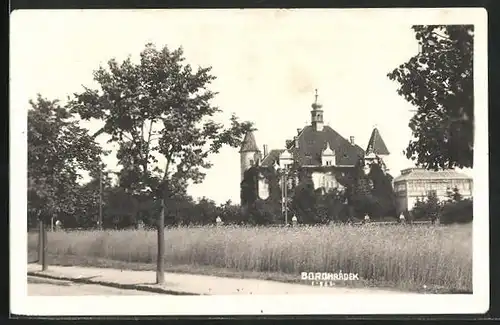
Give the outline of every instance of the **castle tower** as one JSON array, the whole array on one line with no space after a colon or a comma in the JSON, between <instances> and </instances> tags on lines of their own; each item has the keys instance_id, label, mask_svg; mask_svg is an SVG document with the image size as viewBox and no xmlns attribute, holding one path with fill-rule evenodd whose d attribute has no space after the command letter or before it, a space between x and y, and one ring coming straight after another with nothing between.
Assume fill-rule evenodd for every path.
<instances>
[{"instance_id":1,"label":"castle tower","mask_svg":"<svg viewBox=\"0 0 500 325\"><path fill-rule=\"evenodd\" d=\"M382 169L385 171L389 170L386 168L384 159L388 157L390 154L385 143L382 138L379 131L376 126L375 126L370 137L365 154L365 162L370 163L380 161Z\"/></svg>"},{"instance_id":2,"label":"castle tower","mask_svg":"<svg viewBox=\"0 0 500 325\"><path fill-rule=\"evenodd\" d=\"M324 126L323 115L322 105L318 103L318 93L316 88L315 93L315 102L310 106L314 109L311 110L311 124L316 131L322 131Z\"/></svg>"},{"instance_id":3,"label":"castle tower","mask_svg":"<svg viewBox=\"0 0 500 325\"><path fill-rule=\"evenodd\" d=\"M240 159L241 177L241 181L243 180L244 174L246 170L257 164L260 158L260 151L257 146L255 138L252 131L250 131L245 135L240 151Z\"/></svg>"}]
</instances>

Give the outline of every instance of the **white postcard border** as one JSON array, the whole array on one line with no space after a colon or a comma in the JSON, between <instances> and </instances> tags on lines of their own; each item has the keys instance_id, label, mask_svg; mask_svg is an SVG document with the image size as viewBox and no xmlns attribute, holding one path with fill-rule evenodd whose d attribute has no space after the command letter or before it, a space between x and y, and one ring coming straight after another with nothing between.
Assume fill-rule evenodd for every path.
<instances>
[{"instance_id":1,"label":"white postcard border","mask_svg":"<svg viewBox=\"0 0 500 325\"><path fill-rule=\"evenodd\" d=\"M45 297L27 296L27 226L26 217L27 151L20 148L26 148L27 138L27 111L22 109L28 103L11 103L10 108L10 256L10 289L11 313L19 315L76 315L81 316L102 315L238 315L335 314L442 314L485 313L489 307L489 203L488 180L488 99L487 32L487 11L482 8L448 8L440 9L330 9L336 11L341 11L348 15L363 15L363 19L374 17L374 21L390 21L383 17L409 24L475 24L474 71L475 110L474 191L473 252L473 294L436 295L422 294L384 294L360 295L356 294L334 295L275 295L261 296L257 295L211 296L94 296L70 297ZM20 19L23 12L14 12L12 18ZM11 44L16 41L15 32L11 30ZM19 86L10 84L11 93ZM11 74L17 68L11 65Z\"/></svg>"}]
</instances>

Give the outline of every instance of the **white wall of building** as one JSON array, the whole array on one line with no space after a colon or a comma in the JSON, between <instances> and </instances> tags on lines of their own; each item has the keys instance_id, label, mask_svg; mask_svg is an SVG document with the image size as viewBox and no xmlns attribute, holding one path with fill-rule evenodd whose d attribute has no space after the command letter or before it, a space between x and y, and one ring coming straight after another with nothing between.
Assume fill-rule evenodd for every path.
<instances>
[{"instance_id":1,"label":"white wall of building","mask_svg":"<svg viewBox=\"0 0 500 325\"><path fill-rule=\"evenodd\" d=\"M393 183L397 199L397 205L400 210L401 211L406 209L411 210L414 206L418 199L425 199L428 195L430 191L435 191L437 196L440 201L448 200L447 191L450 189L458 188L460 194L465 198L472 198L472 180L466 179L442 179L438 180L426 179L419 180L415 179L411 179Z\"/></svg>"},{"instance_id":2,"label":"white wall of building","mask_svg":"<svg viewBox=\"0 0 500 325\"><path fill-rule=\"evenodd\" d=\"M315 190L319 188L325 188L326 191L328 191L335 188L341 189L344 187L340 184L339 184L333 172L324 173L322 172L313 172L312 175L312 179L314 186Z\"/></svg>"}]
</instances>

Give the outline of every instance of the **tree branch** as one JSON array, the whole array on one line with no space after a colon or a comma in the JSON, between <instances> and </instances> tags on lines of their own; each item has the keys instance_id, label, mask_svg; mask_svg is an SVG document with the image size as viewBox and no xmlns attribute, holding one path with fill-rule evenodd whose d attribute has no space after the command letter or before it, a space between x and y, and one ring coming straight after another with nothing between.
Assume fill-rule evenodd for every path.
<instances>
[{"instance_id":1,"label":"tree branch","mask_svg":"<svg viewBox=\"0 0 500 325\"><path fill-rule=\"evenodd\" d=\"M146 144L146 148L145 152L146 156L146 159L144 159L143 167L145 172L147 172L148 161L149 157L149 152L151 137L153 123L153 119L151 119L149 127L148 136ZM143 125L144 127L144 124Z\"/></svg>"},{"instance_id":2,"label":"tree branch","mask_svg":"<svg viewBox=\"0 0 500 325\"><path fill-rule=\"evenodd\" d=\"M169 151L168 155L166 155L166 165L164 173L163 180L164 181L168 178L168 174L169 166L170 166L173 153L172 151Z\"/></svg>"},{"instance_id":3,"label":"tree branch","mask_svg":"<svg viewBox=\"0 0 500 325\"><path fill-rule=\"evenodd\" d=\"M450 38L440 34L436 32L434 32L430 33L439 37L447 40L452 41Z\"/></svg>"},{"instance_id":4,"label":"tree branch","mask_svg":"<svg viewBox=\"0 0 500 325\"><path fill-rule=\"evenodd\" d=\"M132 134L130 137L125 134L125 132L121 132L120 135L120 136L124 137L132 143L133 143L132 136Z\"/></svg>"}]
</instances>

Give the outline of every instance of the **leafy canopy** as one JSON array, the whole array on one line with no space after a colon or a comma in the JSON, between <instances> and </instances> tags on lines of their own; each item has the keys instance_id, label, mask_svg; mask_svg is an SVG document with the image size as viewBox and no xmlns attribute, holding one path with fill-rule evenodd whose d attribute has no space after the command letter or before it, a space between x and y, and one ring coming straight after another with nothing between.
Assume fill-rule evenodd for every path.
<instances>
[{"instance_id":1,"label":"leafy canopy","mask_svg":"<svg viewBox=\"0 0 500 325\"><path fill-rule=\"evenodd\" d=\"M79 171L94 171L100 162L100 155L104 152L89 134L87 130L81 127L67 108L59 105L58 101L52 101L45 99L38 95L36 101L30 101L31 109L28 110L28 204L30 212L39 216L50 217L56 214L72 214L86 197L80 195L78 181L81 177Z\"/></svg>"},{"instance_id":2,"label":"leafy canopy","mask_svg":"<svg viewBox=\"0 0 500 325\"><path fill-rule=\"evenodd\" d=\"M408 158L413 160L419 165L429 169L462 167L471 168L473 164L473 127L474 119L473 96L473 41L474 31L472 25L433 25L431 26L413 26L421 51L407 62L401 65L388 74L389 79L397 81L400 85L398 93L417 108L417 112L412 118L409 124L414 137L405 151Z\"/></svg>"},{"instance_id":3,"label":"leafy canopy","mask_svg":"<svg viewBox=\"0 0 500 325\"><path fill-rule=\"evenodd\" d=\"M107 68L101 67L94 72L94 80L99 84L100 89L85 89L82 93L76 94L71 108L80 115L83 120L98 119L105 125L94 136L104 133L110 135L110 141L119 144L118 161L126 170L126 175L121 180L123 186L135 190L143 190L148 187L153 188L163 184L164 193L185 189L189 180L199 184L205 176L204 169L210 168L209 155L218 152L224 144L233 147L240 146L243 135L252 128L251 122L240 122L233 114L228 128L212 119L221 110L210 103L216 94L207 88L216 77L210 74L211 67L194 69L189 64L185 64L182 47L172 51L166 46L159 50L152 44L147 44L140 54L140 63L134 63L129 57L120 64L114 59L109 60ZM159 166L159 156L165 160L164 166Z\"/></svg>"}]
</instances>

